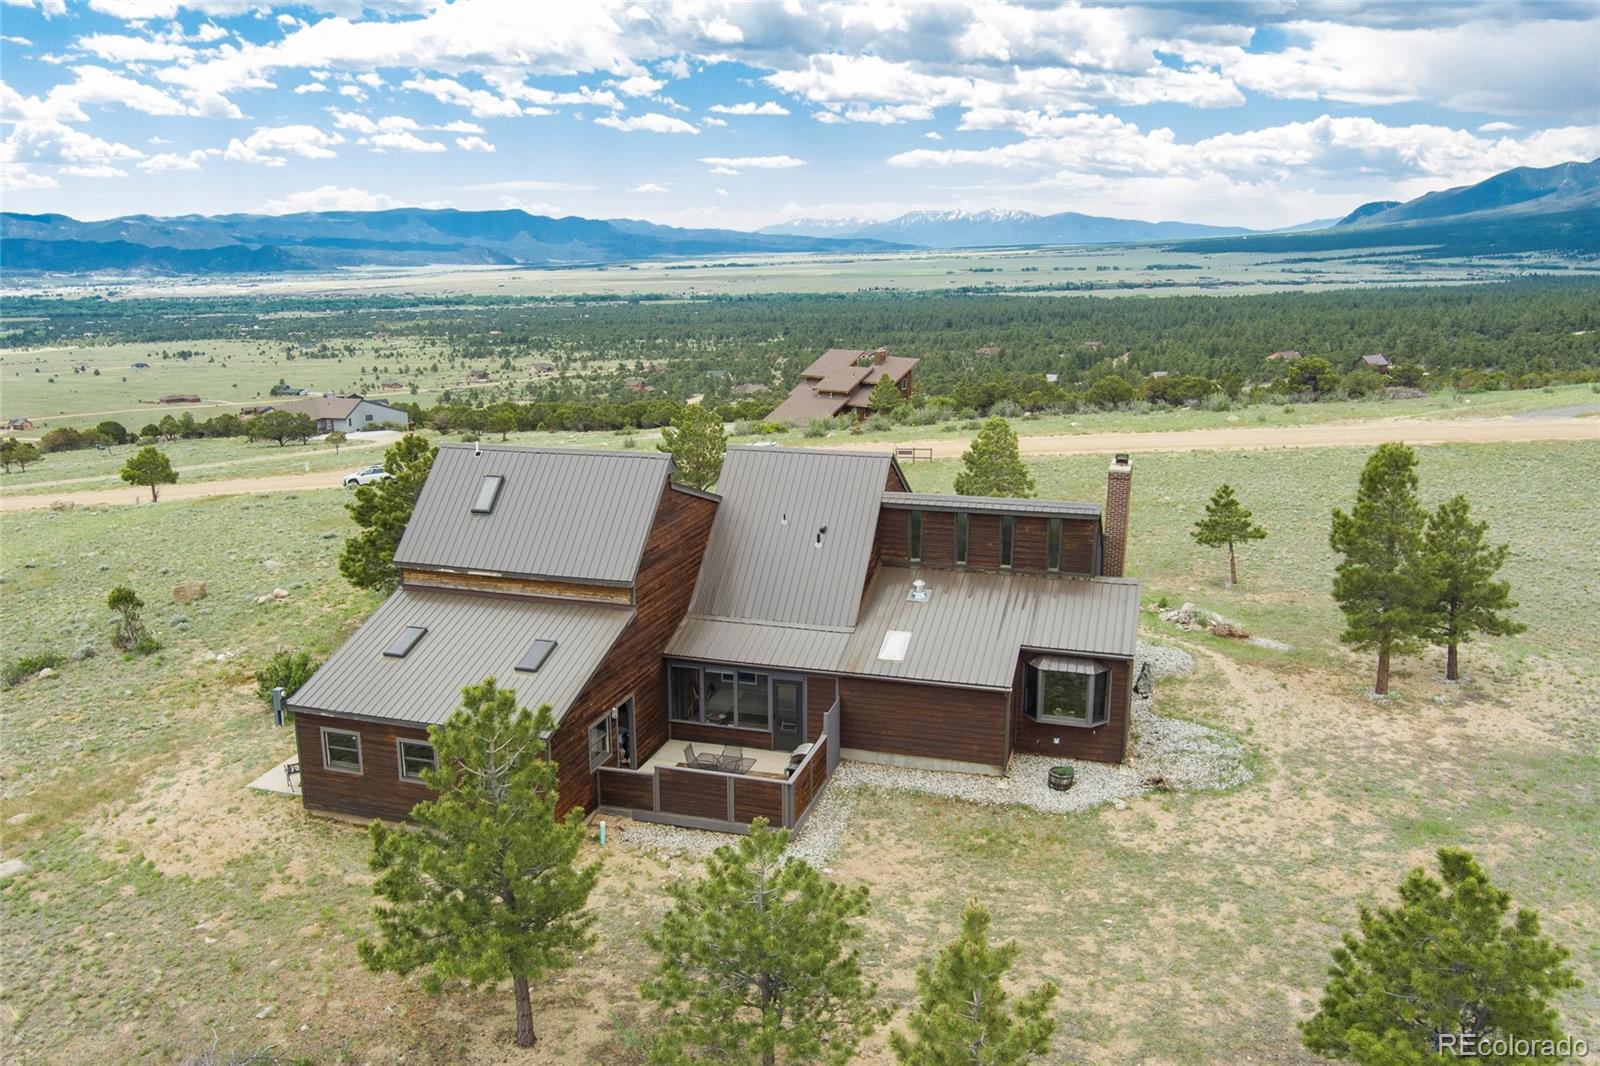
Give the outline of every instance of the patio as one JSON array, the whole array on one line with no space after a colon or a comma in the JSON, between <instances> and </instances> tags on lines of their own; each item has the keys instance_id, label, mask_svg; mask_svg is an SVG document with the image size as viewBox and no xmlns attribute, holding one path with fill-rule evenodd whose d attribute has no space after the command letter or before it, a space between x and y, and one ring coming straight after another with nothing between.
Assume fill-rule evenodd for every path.
<instances>
[{"instance_id":1,"label":"patio","mask_svg":"<svg viewBox=\"0 0 1600 1066\"><path fill-rule=\"evenodd\" d=\"M740 752L745 759L754 759L755 763L746 773L751 776L784 779L791 752L766 750L743 747ZM651 773L658 767L669 768L682 768L685 763L685 741L667 741L639 769ZM723 746L705 743L693 743L696 754L717 756L723 752Z\"/></svg>"}]
</instances>

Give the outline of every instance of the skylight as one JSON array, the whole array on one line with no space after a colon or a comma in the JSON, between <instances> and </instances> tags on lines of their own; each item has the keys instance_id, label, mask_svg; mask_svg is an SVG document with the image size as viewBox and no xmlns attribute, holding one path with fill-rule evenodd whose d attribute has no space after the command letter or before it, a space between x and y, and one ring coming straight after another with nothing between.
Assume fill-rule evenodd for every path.
<instances>
[{"instance_id":1,"label":"skylight","mask_svg":"<svg viewBox=\"0 0 1600 1066\"><path fill-rule=\"evenodd\" d=\"M514 670L522 672L538 672L550 654L557 646L557 642L545 639L540 639L535 641L523 658L515 665Z\"/></svg>"},{"instance_id":2,"label":"skylight","mask_svg":"<svg viewBox=\"0 0 1600 1066\"><path fill-rule=\"evenodd\" d=\"M418 626L406 626L393 642L384 650L383 655L387 657L400 658L405 658L420 640L428 631L426 627Z\"/></svg>"},{"instance_id":3,"label":"skylight","mask_svg":"<svg viewBox=\"0 0 1600 1066\"><path fill-rule=\"evenodd\" d=\"M886 633L878 654L878 659L884 661L900 662L904 661L912 633L908 631L890 630Z\"/></svg>"},{"instance_id":4,"label":"skylight","mask_svg":"<svg viewBox=\"0 0 1600 1066\"><path fill-rule=\"evenodd\" d=\"M491 514L505 480L503 476L493 475L485 475L481 480L479 490L470 511L474 514Z\"/></svg>"}]
</instances>

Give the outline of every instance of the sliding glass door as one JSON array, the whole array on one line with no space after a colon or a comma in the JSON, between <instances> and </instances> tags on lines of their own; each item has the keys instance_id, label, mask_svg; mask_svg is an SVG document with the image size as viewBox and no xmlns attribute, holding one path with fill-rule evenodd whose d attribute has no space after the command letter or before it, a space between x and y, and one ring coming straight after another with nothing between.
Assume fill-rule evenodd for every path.
<instances>
[{"instance_id":1,"label":"sliding glass door","mask_svg":"<svg viewBox=\"0 0 1600 1066\"><path fill-rule=\"evenodd\" d=\"M805 737L805 679L731 667L674 664L670 665L669 712L673 721L769 733L774 750L793 750Z\"/></svg>"}]
</instances>

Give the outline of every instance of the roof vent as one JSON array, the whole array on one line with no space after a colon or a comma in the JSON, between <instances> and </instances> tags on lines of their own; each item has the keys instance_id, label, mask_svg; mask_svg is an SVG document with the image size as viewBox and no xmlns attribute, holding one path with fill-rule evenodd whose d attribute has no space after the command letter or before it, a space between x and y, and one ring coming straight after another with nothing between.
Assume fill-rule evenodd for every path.
<instances>
[{"instance_id":1,"label":"roof vent","mask_svg":"<svg viewBox=\"0 0 1600 1066\"><path fill-rule=\"evenodd\" d=\"M481 442L476 440L474 442L474 457L481 457L482 452L481 447Z\"/></svg>"},{"instance_id":2,"label":"roof vent","mask_svg":"<svg viewBox=\"0 0 1600 1066\"><path fill-rule=\"evenodd\" d=\"M918 578L912 582L911 590L907 598L909 602L922 603L928 603L931 596L931 591L924 580Z\"/></svg>"},{"instance_id":3,"label":"roof vent","mask_svg":"<svg viewBox=\"0 0 1600 1066\"><path fill-rule=\"evenodd\" d=\"M828 526L824 525L819 527L815 535L814 543L814 547L819 548L822 546L824 536L828 530Z\"/></svg>"}]
</instances>

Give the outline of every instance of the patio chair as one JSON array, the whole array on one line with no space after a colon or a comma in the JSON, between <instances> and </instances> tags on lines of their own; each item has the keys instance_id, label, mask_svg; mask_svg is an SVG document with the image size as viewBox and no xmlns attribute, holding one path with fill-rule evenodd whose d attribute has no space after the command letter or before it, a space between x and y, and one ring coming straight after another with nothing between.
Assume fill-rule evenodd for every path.
<instances>
[{"instance_id":1,"label":"patio chair","mask_svg":"<svg viewBox=\"0 0 1600 1066\"><path fill-rule=\"evenodd\" d=\"M706 754L696 754L692 744L686 744L684 750L685 767L704 769L720 769L720 762L717 756Z\"/></svg>"},{"instance_id":2,"label":"patio chair","mask_svg":"<svg viewBox=\"0 0 1600 1066\"><path fill-rule=\"evenodd\" d=\"M744 773L755 764L755 760L744 758L742 746L734 745L725 745L718 759L719 768L729 773Z\"/></svg>"}]
</instances>

